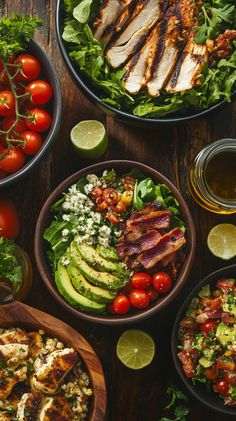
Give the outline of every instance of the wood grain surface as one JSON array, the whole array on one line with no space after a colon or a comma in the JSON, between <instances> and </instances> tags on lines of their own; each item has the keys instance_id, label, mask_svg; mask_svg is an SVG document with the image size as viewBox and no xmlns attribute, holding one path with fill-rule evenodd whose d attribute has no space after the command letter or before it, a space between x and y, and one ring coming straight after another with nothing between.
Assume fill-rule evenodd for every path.
<instances>
[{"instance_id":1,"label":"wood grain surface","mask_svg":"<svg viewBox=\"0 0 236 421\"><path fill-rule=\"evenodd\" d=\"M151 130L129 127L107 117L87 100L72 80L62 59L57 42L55 28L55 16L56 0L8 0L0 2L4 14L12 12L31 13L44 19L44 29L37 34L36 38L53 62L60 78L63 95L63 109L61 129L52 149L39 166L26 178L4 192L16 202L21 218L22 230L18 241L30 254L34 267L33 245L35 225L39 211L51 191L64 179L74 172L89 164L75 156L70 145L69 132L73 125L82 119L97 119L105 123L109 134L110 146L103 160L112 159L128 159L140 161L157 169L169 178L182 192L191 210L197 230L197 252L194 266L188 281L174 305L170 306L159 315L133 327L147 330L155 339L157 350L153 363L143 371L133 372L121 365L116 357L115 349L118 338L125 328L119 327L110 328L91 324L77 319L60 307L47 292L35 268L33 288L27 300L31 305L59 317L82 333L96 350L102 361L106 376L108 388L108 410L107 421L157 421L163 414L162 410L165 403L165 390L170 383L174 383L185 390L176 373L171 359L170 346L170 332L177 311L183 299L196 283L205 275L216 269L227 265L227 263L214 258L207 249L206 238L209 231L215 224L223 222L236 222L236 216L220 216L209 213L200 208L191 198L188 191L186 178L188 169L196 154L204 145L221 138L236 137L236 122L235 118L236 104L230 105L224 110L212 115L207 120L200 120L180 126L159 127ZM227 421L231 419L210 410L189 396L190 414L188 420L193 421ZM235 263L236 259L232 259L229 263Z\"/></svg>"}]
</instances>

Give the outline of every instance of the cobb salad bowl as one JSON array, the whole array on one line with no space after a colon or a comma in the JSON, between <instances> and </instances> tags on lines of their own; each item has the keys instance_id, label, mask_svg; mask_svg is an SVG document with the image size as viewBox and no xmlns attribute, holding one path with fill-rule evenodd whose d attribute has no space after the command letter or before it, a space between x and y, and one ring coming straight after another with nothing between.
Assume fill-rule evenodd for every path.
<instances>
[{"instance_id":1,"label":"cobb salad bowl","mask_svg":"<svg viewBox=\"0 0 236 421\"><path fill-rule=\"evenodd\" d=\"M83 23L76 30L76 18L77 12L72 15L72 10L66 11L66 6L64 0L58 0L56 14L56 26L57 36L62 55L74 79L79 87L88 98L103 111L107 114L127 124L144 127L162 124L166 125L171 124L179 124L200 118L204 118L218 110L222 109L235 99L236 95L236 91L234 88L226 99L222 99L222 96L217 94L215 90L212 91L212 95L219 95L213 104L196 107L191 109L191 105L184 107L177 107L176 111L168 111L169 103L164 95L161 105L163 112L151 112L145 116L144 105L143 107L142 96L145 93L143 89L137 94L140 95L141 101L138 100L135 112L128 110L126 104L129 100L128 96L123 99L123 103L117 105L112 94L107 93L112 89L112 85L116 78L115 72L111 79L107 80L102 80L100 87L96 79L97 75L91 76L86 75L86 66L82 64L84 72L81 70L79 63L86 59L86 35L90 42L91 38L90 30L93 30L93 25L96 5L92 8L91 18L87 16L85 23L84 17L78 17L78 21ZM80 52L79 43L75 39L81 35L82 27L84 23L89 26L89 30L86 29L86 34L81 43L83 47ZM65 29L66 21L74 20L73 26L69 27L64 37L63 33ZM95 23L101 22L102 18L103 8L100 13L97 12ZM196 90L196 95L188 102L194 104L200 94ZM115 68L116 73L122 72L126 74L123 66ZM147 107L152 100L152 96L149 96L145 99ZM133 55L134 61L130 60L131 68L136 64L136 55ZM94 52L99 43L95 43L89 46ZM136 104L136 93L131 95L133 103ZM99 67L99 62L96 70L96 64L95 62L93 68L94 74ZM123 88L119 81L117 89ZM183 9L190 7L188 3L185 7L183 2ZM105 7L109 2L105 2L101 7ZM107 91L103 88L106 84L108 87ZM111 15L116 13L116 10L112 10ZM111 25L110 33L115 28ZM102 60L106 63L106 59L103 55ZM79 6L79 0L74 6ZM102 57L98 57L98 62ZM109 72L106 67L105 72ZM127 4L132 3L128 0ZM107 13L105 9L104 16ZM104 45L102 41L102 50ZM140 50L137 54L137 60ZM210 97L211 93L206 95ZM200 17L204 21L203 16ZM157 109L159 103L157 101ZM181 67L177 65L177 68Z\"/></svg>"},{"instance_id":2,"label":"cobb salad bowl","mask_svg":"<svg viewBox=\"0 0 236 421\"><path fill-rule=\"evenodd\" d=\"M174 300L181 290L188 277L193 261L195 253L195 229L190 212L182 196L175 186L165 177L154 169L138 162L114 160L96 164L81 170L71 176L61 183L48 198L43 207L38 218L35 235L35 256L39 274L53 297L66 309L78 317L94 322L105 324L123 324L142 320L160 311ZM117 234L117 219L113 227L114 218L122 218L118 226L122 227L129 220L124 216L128 211L126 207L123 214L114 213L114 205L112 205L113 211L108 210L99 217L98 212L92 212L94 216L101 218L105 225L99 228L101 234L98 238L99 244L91 247L91 242L85 246L82 242L88 240L89 232L95 229L97 225L87 227L87 223L92 224L90 217L72 232L83 230L84 235L77 238L76 243L62 236L69 235L69 217L63 213L61 222L53 217L53 209L60 207L65 197L64 192L69 191L69 197L74 196L76 185L86 183L87 177L91 180L91 175L102 176L105 170L106 177L117 173L117 177L133 173L141 174L149 186L163 186L174 207L178 206L178 212L185 224L185 233L178 227L162 231L162 236L157 230L148 228L148 234L145 229L140 236L140 232L131 232L132 236L145 238L145 243L152 241L145 249L149 249L158 242L158 254L160 254L160 245L167 244L170 248L170 241L180 243L176 247L183 251L184 256L178 264L178 271L172 280L166 275L171 283L171 287L168 291L168 295L160 292L159 296L137 305L131 308L126 297L127 310L120 308L117 313L107 311L107 309L121 293L128 297L130 292L127 288L133 273L130 269L130 262L136 266L139 250L132 256L125 257L127 263L121 262L115 247L109 244L105 233L114 229L111 239L116 243L122 241L114 238ZM150 203L141 211L132 212L133 217L143 212L145 221L150 217L160 219L169 226L169 218L171 213L169 209L159 210L163 207L156 201L149 207ZM79 302L80 298L77 294L69 297L65 288L65 283L69 282L69 276L73 283L73 287L81 294L87 297ZM62 247L64 252L60 266L54 265L55 261L50 263L50 253L55 257L54 252L61 254ZM68 250L75 246L72 257L77 269L71 267L71 258L67 256ZM143 268L141 272L148 272L146 277L149 281L156 270L156 266L150 271ZM54 229L59 221L65 229L62 234L61 225L55 237ZM106 187L103 195L111 191L114 200L114 189ZM105 285L106 292L102 297L107 299L101 300L100 294ZM136 247L143 246L143 241L131 244ZM87 298L97 301L95 305L91 305ZM175 252L170 255L170 249L166 252L170 257L175 256ZM49 242L53 239L54 244L52 248ZM85 198L84 194L79 193L79 197ZM95 285L95 291L88 283ZM128 176L129 183L133 176ZM90 198L86 204L91 204ZM134 204L129 204L131 210ZM104 203L99 200L102 207ZM137 292L136 288L131 294ZM136 267L133 272L138 272ZM152 291L156 292L153 287L151 287ZM119 178L119 184L123 178ZM63 208L69 208L67 204ZM171 265L174 261L171 257ZM104 270L110 273L104 274ZM136 181L136 186L140 185ZM139 202L141 198L136 198ZM107 260L109 255L109 263Z\"/></svg>"},{"instance_id":3,"label":"cobb salad bowl","mask_svg":"<svg viewBox=\"0 0 236 421\"><path fill-rule=\"evenodd\" d=\"M202 403L212 409L228 416L236 416L235 400L232 399L233 393L235 386L235 368L228 364L234 358L232 352L228 352L228 344L232 343L226 339L228 328L233 327L229 320L229 306L227 302L223 305L223 312L221 316L219 313L222 309L216 306L219 295L224 302L233 290L230 286L232 282L236 279L236 265L231 265L218 270L210 274L200 281L185 300L178 313L173 327L171 340L172 356L177 371L181 379L191 394ZM199 364L194 368L195 374L191 374L192 359L191 361L183 354L185 347L181 346L180 330L181 322L185 321L182 325L182 329L186 328L186 319L191 317L190 310L190 306L194 299L199 298L200 296L202 300L209 298L212 304L208 309L209 313L202 308L199 313L199 317L203 317L202 314L208 313L209 318L205 321L198 319L198 325L195 338L203 338L203 344L208 344L207 347L214 352L211 356L204 353L204 348L194 347L195 351L200 351L199 356L195 354L195 361L194 365ZM187 339L188 334L187 330L184 331ZM187 366L188 362L190 369L188 373ZM212 294L209 297L209 287ZM212 343L206 342L212 339ZM218 293L214 292L217 287ZM194 307L198 310L198 305ZM233 307L231 311L233 314Z\"/></svg>"}]
</instances>

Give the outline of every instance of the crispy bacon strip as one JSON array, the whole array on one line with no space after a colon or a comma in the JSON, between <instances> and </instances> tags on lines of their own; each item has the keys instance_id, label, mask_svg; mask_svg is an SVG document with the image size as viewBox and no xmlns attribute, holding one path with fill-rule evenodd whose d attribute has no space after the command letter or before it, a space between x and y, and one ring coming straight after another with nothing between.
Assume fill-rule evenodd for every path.
<instances>
[{"instance_id":1,"label":"crispy bacon strip","mask_svg":"<svg viewBox=\"0 0 236 421\"><path fill-rule=\"evenodd\" d=\"M117 247L117 252L120 258L124 258L125 256L129 256L135 254L139 254L155 246L160 239L161 238L161 234L156 230L152 230L134 239L134 241L129 241L128 236L129 239L129 233L128 233L123 242L120 243Z\"/></svg>"},{"instance_id":2,"label":"crispy bacon strip","mask_svg":"<svg viewBox=\"0 0 236 421\"><path fill-rule=\"evenodd\" d=\"M167 229L169 228L170 220L170 216L171 212L168 210L164 210L166 211L157 211L151 212L146 215L133 219L129 219L126 224L127 232L137 230L142 231L154 229Z\"/></svg>"}]
</instances>

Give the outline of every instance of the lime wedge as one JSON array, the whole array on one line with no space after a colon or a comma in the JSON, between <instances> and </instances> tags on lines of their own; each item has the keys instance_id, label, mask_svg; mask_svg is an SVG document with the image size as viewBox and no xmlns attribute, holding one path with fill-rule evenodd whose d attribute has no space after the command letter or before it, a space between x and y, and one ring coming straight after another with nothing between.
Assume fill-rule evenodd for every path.
<instances>
[{"instance_id":1,"label":"lime wedge","mask_svg":"<svg viewBox=\"0 0 236 421\"><path fill-rule=\"evenodd\" d=\"M145 367L151 363L154 357L155 353L155 344L151 336L145 332L140 330L128 330L123 333L120 337L118 341L116 350L117 356L123 364L129 368L136 370L141 369Z\"/></svg>"},{"instance_id":2,"label":"lime wedge","mask_svg":"<svg viewBox=\"0 0 236 421\"><path fill-rule=\"evenodd\" d=\"M86 120L80 122L72 128L70 136L73 145L80 156L84 158L93 159L97 159L101 157L105 152L107 148L108 144L108 137L104 126L101 122L94 120Z\"/></svg>"},{"instance_id":3,"label":"lime wedge","mask_svg":"<svg viewBox=\"0 0 236 421\"><path fill-rule=\"evenodd\" d=\"M221 224L212 228L208 235L207 242L208 247L215 256L220 258L224 260L228 260L236 256L236 226L232 224Z\"/></svg>"}]
</instances>

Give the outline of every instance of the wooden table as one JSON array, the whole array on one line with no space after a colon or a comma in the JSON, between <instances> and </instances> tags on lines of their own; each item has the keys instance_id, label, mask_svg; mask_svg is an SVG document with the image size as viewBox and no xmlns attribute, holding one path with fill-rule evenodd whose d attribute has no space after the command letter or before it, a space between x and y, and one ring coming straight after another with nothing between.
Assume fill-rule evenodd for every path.
<instances>
[{"instance_id":1,"label":"wooden table","mask_svg":"<svg viewBox=\"0 0 236 421\"><path fill-rule=\"evenodd\" d=\"M80 331L94 347L102 361L107 381L108 393L108 410L107 421L157 421L163 414L165 390L170 383L174 383L185 390L177 375L172 362L170 350L170 338L171 328L177 311L184 297L203 276L227 264L212 256L206 246L206 237L211 227L220 222L236 222L236 216L218 216L202 210L190 197L186 181L188 169L196 154L202 147L212 141L225 137L236 137L236 121L235 116L236 104L228 106L225 110L212 115L207 119L179 126L160 127L150 130L131 127L121 124L106 115L90 103L84 96L71 78L60 53L55 33L55 18L56 0L6 0L5 2L0 0L0 6L5 14L12 12L32 14L44 19L44 28L37 34L36 39L53 61L61 82L63 101L63 112L60 132L51 151L27 178L5 190L6 194L13 199L19 210L22 228L18 242L28 251L34 266L33 288L26 302L62 319ZM118 338L126 328L122 327L109 328L93 324L77 319L65 310L51 297L38 275L34 260L33 249L34 234L37 217L44 202L53 189L68 176L88 164L74 155L70 144L69 133L74 124L83 119L97 119L105 124L109 134L110 146L103 160L127 158L145 163L157 169L169 178L182 192L191 210L197 230L197 250L195 262L189 279L178 300L159 315L132 327L144 329L152 335L156 343L157 352L153 363L143 371L133 372L121 365L116 356L115 349ZM225 421L231 419L211 411L189 396L190 421ZM235 258L229 263L236 263Z\"/></svg>"}]
</instances>

